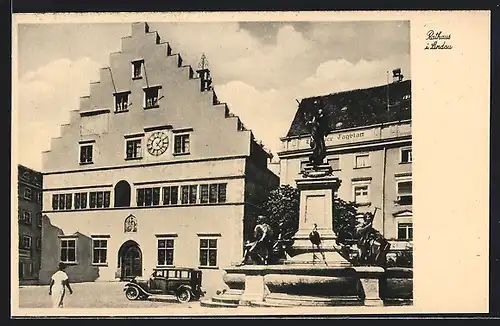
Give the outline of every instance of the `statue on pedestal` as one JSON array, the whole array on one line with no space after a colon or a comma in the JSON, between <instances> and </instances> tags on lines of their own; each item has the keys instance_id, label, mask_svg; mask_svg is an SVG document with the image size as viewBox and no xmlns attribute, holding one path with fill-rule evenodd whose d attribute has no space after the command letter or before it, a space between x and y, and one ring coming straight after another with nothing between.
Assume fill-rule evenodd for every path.
<instances>
[{"instance_id":1,"label":"statue on pedestal","mask_svg":"<svg viewBox=\"0 0 500 326\"><path fill-rule=\"evenodd\" d=\"M319 101L317 100L314 102L316 110L315 112L309 112L304 114L305 121L305 125L309 131L311 136L310 141L310 146L313 151L309 158L309 163L313 166L317 166L323 164L323 161L326 156L326 151L325 138L328 134L330 132L327 120L324 115L321 107L319 107Z\"/></svg>"}]
</instances>

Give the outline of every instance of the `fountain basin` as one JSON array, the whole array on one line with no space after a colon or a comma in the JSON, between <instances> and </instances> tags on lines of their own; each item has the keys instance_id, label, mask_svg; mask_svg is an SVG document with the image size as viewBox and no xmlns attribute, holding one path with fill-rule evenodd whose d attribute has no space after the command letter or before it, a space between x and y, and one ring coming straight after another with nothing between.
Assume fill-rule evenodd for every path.
<instances>
[{"instance_id":1,"label":"fountain basin","mask_svg":"<svg viewBox=\"0 0 500 326\"><path fill-rule=\"evenodd\" d=\"M353 267L316 265L307 264L299 265L270 265L266 266L252 265L226 268L223 280L230 290L245 290L245 276L250 275L261 275L268 292L273 293L303 296L328 297L353 296L364 297L360 279L363 275ZM379 295L382 300L413 300L413 272L411 268L388 268L376 277L380 283Z\"/></svg>"}]
</instances>

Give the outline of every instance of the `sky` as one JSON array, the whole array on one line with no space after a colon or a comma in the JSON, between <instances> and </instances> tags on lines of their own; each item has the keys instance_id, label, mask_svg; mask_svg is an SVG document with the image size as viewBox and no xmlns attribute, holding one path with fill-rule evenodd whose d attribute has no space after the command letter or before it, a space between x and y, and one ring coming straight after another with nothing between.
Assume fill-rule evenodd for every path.
<instances>
[{"instance_id":1,"label":"sky","mask_svg":"<svg viewBox=\"0 0 500 326\"><path fill-rule=\"evenodd\" d=\"M273 153L276 161L281 137L285 137L297 109L297 102L304 98L347 90L377 86L387 83L387 72L400 67L406 79L411 78L410 65L410 27L408 21L312 22L273 22L230 22L212 23L192 22L160 23L148 22L151 31L157 31L163 41L169 42L174 53L180 53L185 63L196 69L203 52L206 56L213 80L213 86L219 100L226 103L231 111L240 117L245 126ZM89 94L89 82L98 81L99 68L109 66L109 54L120 50L121 38L131 34L131 23L97 23L91 24L71 23L53 23L49 24L18 24L17 58L12 61L17 65L17 106L18 122L14 129L19 140L28 139L30 144L18 150L18 163L42 171L41 152L49 150L51 138L60 136L60 125L69 123L69 111L78 109L79 97Z\"/></svg>"}]
</instances>

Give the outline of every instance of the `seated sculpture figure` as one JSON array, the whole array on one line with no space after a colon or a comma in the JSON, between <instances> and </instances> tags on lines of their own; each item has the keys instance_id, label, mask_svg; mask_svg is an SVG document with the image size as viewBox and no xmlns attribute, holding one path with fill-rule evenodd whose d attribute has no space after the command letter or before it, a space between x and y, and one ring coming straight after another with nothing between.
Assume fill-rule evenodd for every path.
<instances>
[{"instance_id":1,"label":"seated sculpture figure","mask_svg":"<svg viewBox=\"0 0 500 326\"><path fill-rule=\"evenodd\" d=\"M254 229L254 242L247 242L245 245L245 251L243 259L238 265L239 266L244 265L250 258L254 263L258 264L265 265L269 264L270 258L273 253L273 248L275 243L274 238L273 230L267 222L267 218L261 214L257 218L257 223Z\"/></svg>"},{"instance_id":2,"label":"seated sculpture figure","mask_svg":"<svg viewBox=\"0 0 500 326\"><path fill-rule=\"evenodd\" d=\"M385 265L387 252L390 248L389 242L383 237L381 233L373 228L374 213L366 212L356 227L356 233L358 252L359 263L363 265L376 265L381 266Z\"/></svg>"}]
</instances>

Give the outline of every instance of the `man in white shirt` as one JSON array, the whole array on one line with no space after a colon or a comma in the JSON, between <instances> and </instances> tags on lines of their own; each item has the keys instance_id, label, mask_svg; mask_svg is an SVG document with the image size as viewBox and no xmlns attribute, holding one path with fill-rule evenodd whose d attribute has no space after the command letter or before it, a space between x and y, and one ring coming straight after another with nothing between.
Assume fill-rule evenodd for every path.
<instances>
[{"instance_id":1,"label":"man in white shirt","mask_svg":"<svg viewBox=\"0 0 500 326\"><path fill-rule=\"evenodd\" d=\"M65 288L67 287L71 295L73 292L71 288L69 283L68 276L65 271L66 267L65 263L59 263L59 269L53 275L51 279L49 290L49 295L51 295L53 305L52 308L63 308L63 302L65 294Z\"/></svg>"}]
</instances>

